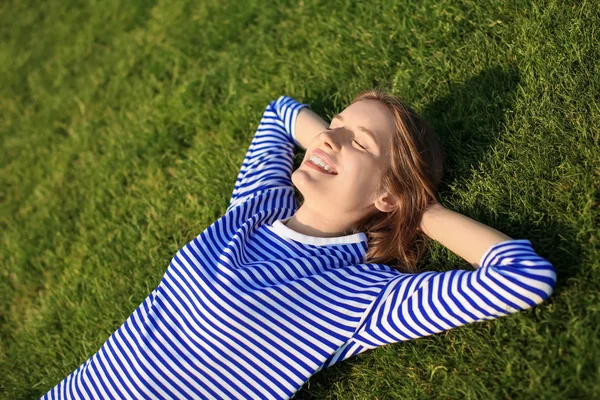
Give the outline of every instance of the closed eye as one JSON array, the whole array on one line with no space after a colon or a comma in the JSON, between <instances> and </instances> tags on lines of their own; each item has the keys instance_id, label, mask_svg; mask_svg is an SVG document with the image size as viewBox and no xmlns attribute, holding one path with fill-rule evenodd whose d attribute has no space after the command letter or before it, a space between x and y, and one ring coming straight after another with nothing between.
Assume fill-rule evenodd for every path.
<instances>
[{"instance_id":1,"label":"closed eye","mask_svg":"<svg viewBox=\"0 0 600 400\"><path fill-rule=\"evenodd\" d=\"M355 142L362 148L366 150L366 147L362 146L358 141L354 140L353 141Z\"/></svg>"},{"instance_id":2,"label":"closed eye","mask_svg":"<svg viewBox=\"0 0 600 400\"><path fill-rule=\"evenodd\" d=\"M366 150L368 149L362 145L357 141L354 139L353 141L357 143L360 147ZM332 130L331 128L327 128L327 130Z\"/></svg>"}]
</instances>

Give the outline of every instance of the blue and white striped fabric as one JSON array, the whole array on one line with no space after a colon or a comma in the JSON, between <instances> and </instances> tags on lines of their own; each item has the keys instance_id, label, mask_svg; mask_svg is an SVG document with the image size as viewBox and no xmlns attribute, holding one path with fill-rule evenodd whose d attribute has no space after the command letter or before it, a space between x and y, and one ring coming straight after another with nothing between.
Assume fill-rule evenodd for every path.
<instances>
[{"instance_id":1,"label":"blue and white striped fabric","mask_svg":"<svg viewBox=\"0 0 600 400\"><path fill-rule=\"evenodd\" d=\"M367 236L363 233L333 238L311 237L291 230L284 224L297 210L291 178L295 145L294 124L300 109L309 106L282 95L267 106L243 163L226 213L175 254L160 283L93 356L46 394L43 399L290 399L314 373L370 349L387 344L418 338L477 321L493 319L539 304L552 293L556 278L553 266L535 253L529 240L510 240L491 247L481 258L480 268L473 271L456 270L442 273L403 274L386 265L363 263L367 247Z\"/></svg>"}]
</instances>

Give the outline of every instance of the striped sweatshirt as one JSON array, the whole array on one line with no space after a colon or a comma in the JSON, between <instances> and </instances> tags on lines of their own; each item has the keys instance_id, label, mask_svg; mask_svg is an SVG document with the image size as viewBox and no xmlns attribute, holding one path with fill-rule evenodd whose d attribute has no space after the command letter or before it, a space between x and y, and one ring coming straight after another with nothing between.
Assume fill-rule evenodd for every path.
<instances>
[{"instance_id":1,"label":"striped sweatshirt","mask_svg":"<svg viewBox=\"0 0 600 400\"><path fill-rule=\"evenodd\" d=\"M535 253L529 240L515 239L496 244L482 255L479 269L442 272L402 273L384 264L366 263L367 237L363 232L339 237L313 237L292 230L284 224L298 209L291 178L295 146L300 146L294 132L296 118L303 107L311 107L286 96L282 96L268 104L242 163L227 210L220 218L176 252L158 285L101 347L97 352L42 397L46 399L289 399L318 371L379 346L419 338L474 322L493 319L539 304L552 293L556 278L552 264Z\"/></svg>"}]
</instances>

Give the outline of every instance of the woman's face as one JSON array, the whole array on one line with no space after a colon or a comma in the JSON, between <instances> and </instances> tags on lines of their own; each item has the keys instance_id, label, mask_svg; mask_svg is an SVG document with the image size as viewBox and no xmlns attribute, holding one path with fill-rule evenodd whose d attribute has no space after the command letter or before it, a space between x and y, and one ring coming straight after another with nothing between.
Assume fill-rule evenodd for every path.
<instances>
[{"instance_id":1,"label":"woman's face","mask_svg":"<svg viewBox=\"0 0 600 400\"><path fill-rule=\"evenodd\" d=\"M362 100L351 105L333 118L328 129L315 136L307 148L302 164L292 175L292 181L304 197L303 207L309 207L313 212L317 212L325 218L340 219L353 222L377 210L390 211L384 202L388 197L381 193L374 193L383 174L390 164L389 143L395 128L392 117L387 107L375 100ZM318 155L319 151L324 152L332 162L325 160L337 173L331 174L319 171L309 165L311 156ZM365 132L362 127L372 133Z\"/></svg>"}]
</instances>

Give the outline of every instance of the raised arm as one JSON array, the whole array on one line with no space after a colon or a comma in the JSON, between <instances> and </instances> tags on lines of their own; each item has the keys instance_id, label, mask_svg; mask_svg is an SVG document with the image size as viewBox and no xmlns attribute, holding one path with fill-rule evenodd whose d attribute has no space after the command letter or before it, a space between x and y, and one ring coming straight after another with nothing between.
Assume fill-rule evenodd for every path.
<instances>
[{"instance_id":1,"label":"raised arm","mask_svg":"<svg viewBox=\"0 0 600 400\"><path fill-rule=\"evenodd\" d=\"M453 252L467 261L476 268L480 267L484 253L494 245L511 239L510 237L499 231L466 216L454 211L448 209L436 202L429 207L423 215L420 228L427 236L439 242Z\"/></svg>"},{"instance_id":2,"label":"raised arm","mask_svg":"<svg viewBox=\"0 0 600 400\"><path fill-rule=\"evenodd\" d=\"M476 267L474 271L455 270L444 272L424 272L416 274L401 274L390 282L354 335L355 346L351 354L357 354L367 349L391 343L418 338L474 322L492 319L532 307L542 302L552 293L556 280L556 274L551 263L538 255L527 239L512 239L505 234L461 214L450 210L435 202L423 214L419 229Z\"/></svg>"},{"instance_id":3,"label":"raised arm","mask_svg":"<svg viewBox=\"0 0 600 400\"><path fill-rule=\"evenodd\" d=\"M256 194L274 189L293 188L291 177L293 170L293 159L295 148L298 144L295 140L298 116L301 110L308 109L310 105L302 103L288 96L283 95L268 104L265 109L261 118L260 123L250 144L236 180L228 208L226 212L250 199L255 198ZM273 203L260 200L261 207L272 206ZM257 213L259 209L254 209Z\"/></svg>"},{"instance_id":4,"label":"raised arm","mask_svg":"<svg viewBox=\"0 0 600 400\"><path fill-rule=\"evenodd\" d=\"M473 271L455 270L444 272L427 271L416 274L399 274L397 278L392 279L375 302L353 337L357 347L353 349L353 354L357 354L365 350L387 344L414 339L475 322L493 319L532 307L544 301L552 293L556 280L556 274L551 263L537 254L528 239L511 239L494 245L482 255L481 267Z\"/></svg>"},{"instance_id":5,"label":"raised arm","mask_svg":"<svg viewBox=\"0 0 600 400\"><path fill-rule=\"evenodd\" d=\"M303 150L306 150L309 144L315 136L327 128L329 124L309 108L304 108L300 111L296 121L295 132L296 138Z\"/></svg>"}]
</instances>

